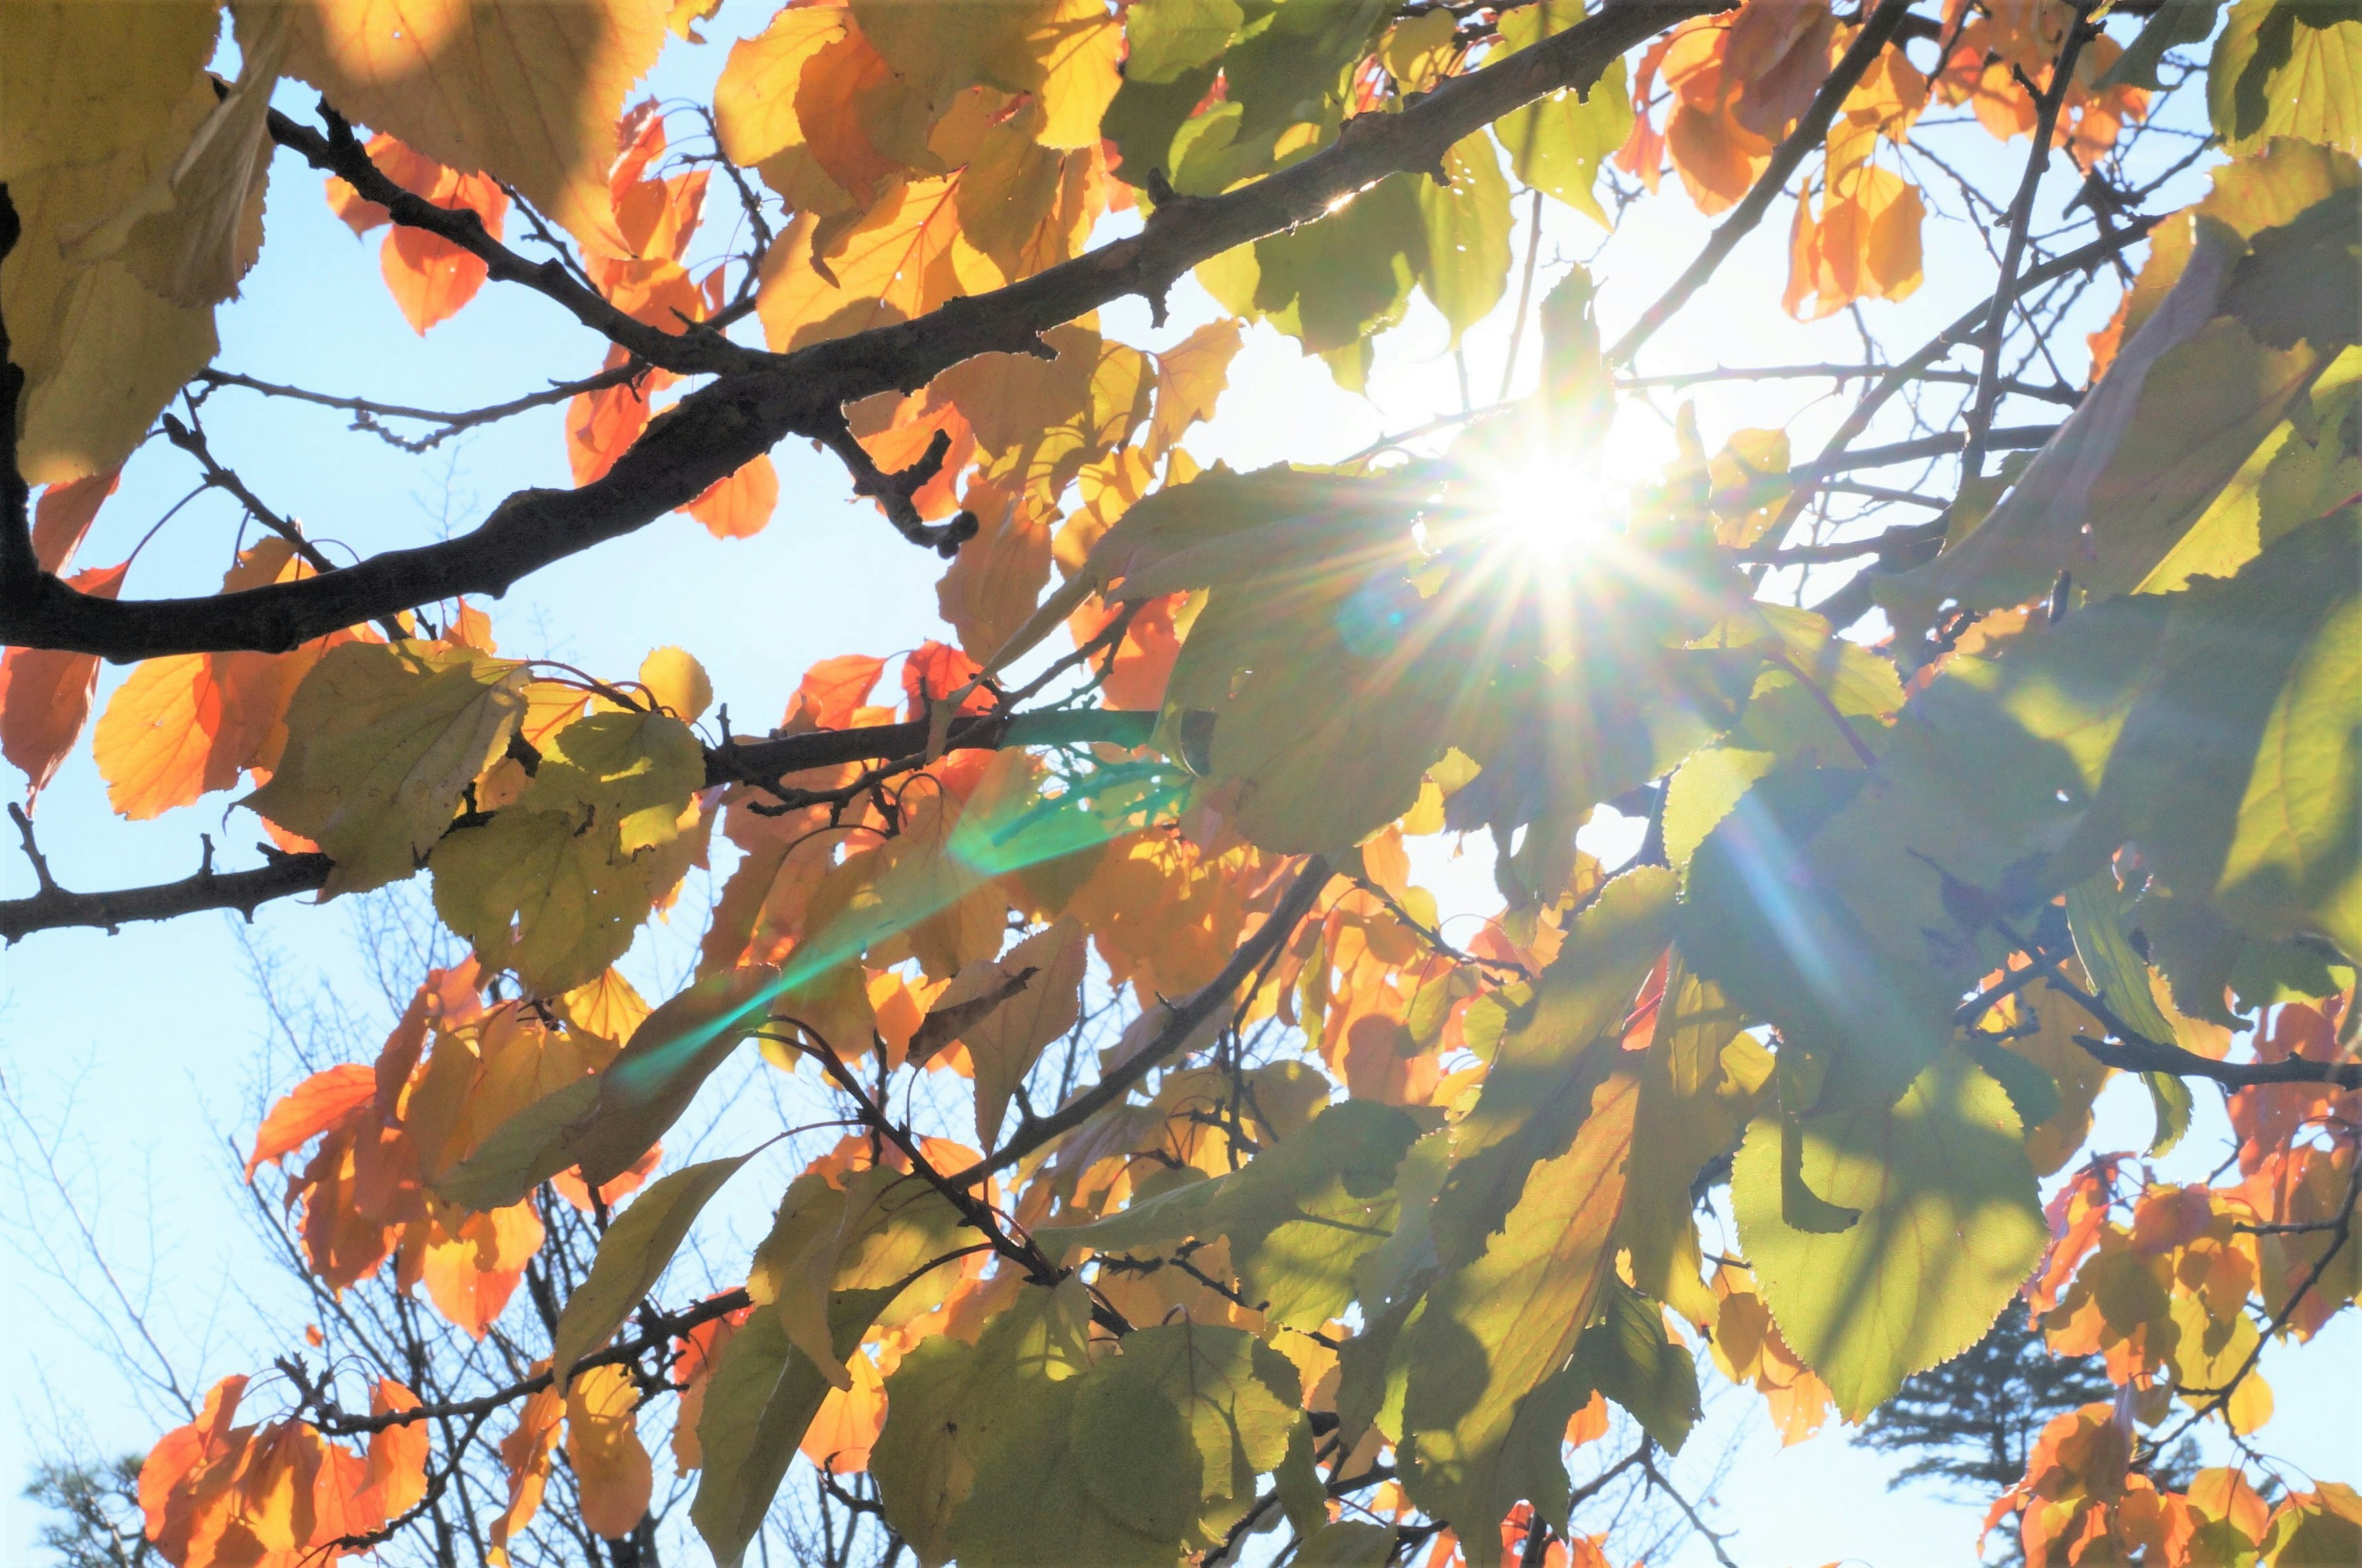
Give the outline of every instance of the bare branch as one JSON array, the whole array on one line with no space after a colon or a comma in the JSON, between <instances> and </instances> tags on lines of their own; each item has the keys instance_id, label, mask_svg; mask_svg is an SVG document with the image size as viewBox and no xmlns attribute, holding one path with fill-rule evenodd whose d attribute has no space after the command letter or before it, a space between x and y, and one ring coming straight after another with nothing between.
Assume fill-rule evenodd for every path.
<instances>
[{"instance_id":1,"label":"bare branch","mask_svg":"<svg viewBox=\"0 0 2362 1568\"><path fill-rule=\"evenodd\" d=\"M409 453L425 453L460 433L584 394L631 381L646 374L650 367L635 359L575 381L556 384L544 391L475 410L457 412L437 411L326 393L262 381L242 373L205 370L194 379L207 388L233 387L354 414L353 428L366 431ZM388 419L421 422L437 426L429 435L414 438L402 436L379 423Z\"/></svg>"},{"instance_id":2,"label":"bare branch","mask_svg":"<svg viewBox=\"0 0 2362 1568\"><path fill-rule=\"evenodd\" d=\"M2019 272L2026 246L2034 200L2052 151L2052 134L2081 50L2095 30L2088 21L2089 0L2077 4L2048 83L2037 98L2032 148L2007 219L2008 233L1998 282L1978 338L1981 369L1969 414L1969 428L1962 457L1961 480L1963 486L1981 478L2002 381L2001 350L2010 314L2022 286Z\"/></svg>"}]
</instances>

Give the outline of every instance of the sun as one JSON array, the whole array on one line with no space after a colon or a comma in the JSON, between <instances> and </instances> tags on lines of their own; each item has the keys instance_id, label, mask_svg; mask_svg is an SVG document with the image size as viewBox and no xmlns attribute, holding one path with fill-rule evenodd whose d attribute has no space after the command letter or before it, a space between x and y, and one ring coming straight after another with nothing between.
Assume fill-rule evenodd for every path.
<instances>
[{"instance_id":1,"label":"sun","mask_svg":"<svg viewBox=\"0 0 2362 1568\"><path fill-rule=\"evenodd\" d=\"M1507 547L1540 564L1568 565L1596 555L1620 539L1621 498L1603 484L1598 474L1545 458L1534 458L1506 471L1486 486L1494 493L1484 512L1484 526Z\"/></svg>"}]
</instances>

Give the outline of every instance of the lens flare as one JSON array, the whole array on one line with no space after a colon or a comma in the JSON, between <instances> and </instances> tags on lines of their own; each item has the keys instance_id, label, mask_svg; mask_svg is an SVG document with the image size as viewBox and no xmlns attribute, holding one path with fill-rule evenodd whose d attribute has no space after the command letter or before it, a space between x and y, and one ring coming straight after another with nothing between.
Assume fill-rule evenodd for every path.
<instances>
[{"instance_id":1,"label":"lens flare","mask_svg":"<svg viewBox=\"0 0 2362 1568\"><path fill-rule=\"evenodd\" d=\"M1510 469L1488 485L1496 497L1486 508L1485 525L1505 544L1544 566L1571 565L1614 544L1621 535L1617 525L1618 498L1604 487L1596 475L1540 458Z\"/></svg>"}]
</instances>

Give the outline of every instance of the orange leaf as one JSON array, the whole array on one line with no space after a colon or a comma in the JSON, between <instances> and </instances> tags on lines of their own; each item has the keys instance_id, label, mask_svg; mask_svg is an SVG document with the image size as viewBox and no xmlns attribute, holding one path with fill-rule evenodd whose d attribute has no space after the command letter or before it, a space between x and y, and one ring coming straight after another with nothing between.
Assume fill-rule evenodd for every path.
<instances>
[{"instance_id":1,"label":"orange leaf","mask_svg":"<svg viewBox=\"0 0 2362 1568\"><path fill-rule=\"evenodd\" d=\"M407 321L420 335L454 315L471 299L485 280L488 271L482 261L447 240L421 229L398 226L389 233L381 249L381 273ZM495 181L480 174L465 174L439 164L391 136L380 134L367 145L371 160L392 182L426 201L447 208L475 211L494 239L502 234L509 198ZM386 208L362 199L348 182L333 177L326 184L330 207L358 236L391 220Z\"/></svg>"},{"instance_id":2,"label":"orange leaf","mask_svg":"<svg viewBox=\"0 0 2362 1568\"><path fill-rule=\"evenodd\" d=\"M652 1491L652 1465L635 1428L636 1390L625 1367L604 1364L583 1370L572 1378L566 1398L566 1452L577 1478L582 1520L599 1537L612 1539L629 1535L646 1517Z\"/></svg>"},{"instance_id":3,"label":"orange leaf","mask_svg":"<svg viewBox=\"0 0 2362 1568\"><path fill-rule=\"evenodd\" d=\"M800 713L812 728L837 729L849 725L856 710L865 705L877 685L886 660L863 655L845 655L822 660L810 668L800 682L794 701L790 705L790 723Z\"/></svg>"},{"instance_id":4,"label":"orange leaf","mask_svg":"<svg viewBox=\"0 0 2362 1568\"><path fill-rule=\"evenodd\" d=\"M846 231L826 239L810 213L800 214L767 254L761 267L758 312L769 348L780 351L924 315L961 292L976 292L999 281L998 269L983 263L993 277L964 282L957 267L961 228L955 195L960 175L898 178Z\"/></svg>"},{"instance_id":5,"label":"orange leaf","mask_svg":"<svg viewBox=\"0 0 2362 1568\"><path fill-rule=\"evenodd\" d=\"M644 0L610 0L559 6L524 0L312 0L291 7L288 72L316 86L350 118L396 134L421 153L462 171L486 171L517 189L540 210L602 250L617 249L604 179L613 154L613 123L631 83L653 63L665 39L665 6Z\"/></svg>"},{"instance_id":6,"label":"orange leaf","mask_svg":"<svg viewBox=\"0 0 2362 1568\"><path fill-rule=\"evenodd\" d=\"M370 1435L367 1462L374 1507L382 1521L398 1518L423 1500L426 1486L425 1467L429 1451L428 1432L423 1421L387 1426ZM417 1408L420 1401L407 1387L389 1377L381 1377L372 1390L371 1414L378 1417Z\"/></svg>"},{"instance_id":7,"label":"orange leaf","mask_svg":"<svg viewBox=\"0 0 2362 1568\"><path fill-rule=\"evenodd\" d=\"M551 1455L566 1404L555 1389L546 1387L530 1396L520 1415L518 1426L499 1442L499 1454L510 1478L508 1507L490 1526L491 1558L498 1566L509 1563L506 1543L529 1524L538 1510L551 1467Z\"/></svg>"},{"instance_id":8,"label":"orange leaf","mask_svg":"<svg viewBox=\"0 0 2362 1568\"><path fill-rule=\"evenodd\" d=\"M767 453L758 456L699 494L684 510L700 522L718 539L746 538L761 531L772 518L779 494L776 470Z\"/></svg>"},{"instance_id":9,"label":"orange leaf","mask_svg":"<svg viewBox=\"0 0 2362 1568\"><path fill-rule=\"evenodd\" d=\"M931 704L946 700L977 674L981 666L957 649L932 638L905 657L900 679L907 699L905 713L911 719L927 717ZM989 712L991 696L980 688L969 694L961 706L964 712Z\"/></svg>"},{"instance_id":10,"label":"orange leaf","mask_svg":"<svg viewBox=\"0 0 2362 1568\"><path fill-rule=\"evenodd\" d=\"M575 396L568 402L566 424L569 464L576 485L587 485L603 477L645 429L650 418L649 397L673 379L667 372L653 369L638 379ZM616 370L627 362L627 354L620 346L610 348L602 370Z\"/></svg>"},{"instance_id":11,"label":"orange leaf","mask_svg":"<svg viewBox=\"0 0 2362 1568\"><path fill-rule=\"evenodd\" d=\"M467 1213L440 1207L424 1256L424 1279L435 1305L450 1322L480 1341L507 1304L527 1262L537 1252L546 1235L530 1199L490 1213Z\"/></svg>"},{"instance_id":12,"label":"orange leaf","mask_svg":"<svg viewBox=\"0 0 2362 1568\"><path fill-rule=\"evenodd\" d=\"M1917 190L1889 171L1863 164L1835 179L1816 220L1806 199L1798 202L1792 237L1790 279L1783 305L1800 320L1823 318L1863 297L1901 300L1915 292L1923 279L1921 240L1925 207Z\"/></svg>"},{"instance_id":13,"label":"orange leaf","mask_svg":"<svg viewBox=\"0 0 2362 1568\"><path fill-rule=\"evenodd\" d=\"M830 1390L805 1431L800 1446L806 1460L832 1474L842 1474L865 1470L885 1419L887 1403L881 1371L869 1354L856 1353L846 1364L853 1380L850 1388Z\"/></svg>"},{"instance_id":14,"label":"orange leaf","mask_svg":"<svg viewBox=\"0 0 2362 1568\"><path fill-rule=\"evenodd\" d=\"M808 149L822 170L862 207L876 201L877 183L894 172L898 165L877 149L863 125L862 101L875 97L897 82L891 66L856 28L831 40L795 63L799 72L793 95L794 114Z\"/></svg>"},{"instance_id":15,"label":"orange leaf","mask_svg":"<svg viewBox=\"0 0 2362 1568\"><path fill-rule=\"evenodd\" d=\"M1229 368L1243 340L1239 322L1226 318L1201 325L1178 345L1155 356L1157 367L1156 400L1146 445L1148 455L1154 458L1175 443L1191 425L1210 418L1226 383Z\"/></svg>"},{"instance_id":16,"label":"orange leaf","mask_svg":"<svg viewBox=\"0 0 2362 1568\"><path fill-rule=\"evenodd\" d=\"M1116 653L1111 670L1100 691L1103 702L1111 709L1150 712L1159 708L1181 646L1174 615L1189 596L1179 593L1141 602ZM1077 610L1068 624L1078 647L1087 642L1113 620L1116 610L1095 598Z\"/></svg>"},{"instance_id":17,"label":"orange leaf","mask_svg":"<svg viewBox=\"0 0 2362 1568\"><path fill-rule=\"evenodd\" d=\"M485 262L437 235L415 228L397 227L387 237L381 252L381 275L404 318L419 335L449 318L472 299L489 274Z\"/></svg>"},{"instance_id":18,"label":"orange leaf","mask_svg":"<svg viewBox=\"0 0 2362 1568\"><path fill-rule=\"evenodd\" d=\"M354 1111L375 1101L380 1088L375 1068L359 1064L343 1064L312 1075L275 1104L260 1126L244 1174L250 1183L261 1164L283 1158L316 1136L345 1121Z\"/></svg>"},{"instance_id":19,"label":"orange leaf","mask_svg":"<svg viewBox=\"0 0 2362 1568\"><path fill-rule=\"evenodd\" d=\"M1050 524L1020 497L1004 499L971 489L970 507L982 499L999 502L982 513L979 534L964 544L936 587L941 617L956 630L962 650L979 661L990 657L1030 616L1051 573Z\"/></svg>"},{"instance_id":20,"label":"orange leaf","mask_svg":"<svg viewBox=\"0 0 2362 1568\"><path fill-rule=\"evenodd\" d=\"M28 775L28 802L45 788L72 747L87 718L97 679L97 657L60 650L15 647L0 657L0 754ZM129 562L118 566L87 570L71 578L68 585L87 595L111 600L118 596Z\"/></svg>"},{"instance_id":21,"label":"orange leaf","mask_svg":"<svg viewBox=\"0 0 2362 1568\"><path fill-rule=\"evenodd\" d=\"M102 502L118 488L121 469L119 465L97 474L45 487L36 507L32 534L36 558L42 571L61 573L89 529Z\"/></svg>"},{"instance_id":22,"label":"orange leaf","mask_svg":"<svg viewBox=\"0 0 2362 1568\"><path fill-rule=\"evenodd\" d=\"M165 1433L147 1455L137 1487L146 1535L168 1561L180 1564L209 1559L226 1518L239 1443L231 1425L248 1380L241 1375L222 1379L209 1390L196 1420Z\"/></svg>"},{"instance_id":23,"label":"orange leaf","mask_svg":"<svg viewBox=\"0 0 2362 1568\"><path fill-rule=\"evenodd\" d=\"M142 661L113 696L95 730L94 752L115 811L133 820L145 820L236 783L241 771L257 758L282 712L289 690L280 655L229 653L171 656Z\"/></svg>"}]
</instances>

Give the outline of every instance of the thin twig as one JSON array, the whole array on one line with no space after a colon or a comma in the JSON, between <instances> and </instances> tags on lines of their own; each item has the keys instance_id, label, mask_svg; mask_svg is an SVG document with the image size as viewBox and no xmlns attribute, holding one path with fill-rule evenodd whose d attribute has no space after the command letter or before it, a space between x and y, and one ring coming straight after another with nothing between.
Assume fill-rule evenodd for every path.
<instances>
[{"instance_id":1,"label":"thin twig","mask_svg":"<svg viewBox=\"0 0 2362 1568\"><path fill-rule=\"evenodd\" d=\"M1046 1119L1025 1118L999 1149L946 1179L966 1187L1010 1166L1121 1099L1142 1077L1189 1040L1227 1002L1234 990L1281 948L1317 900L1332 873L1324 856L1309 856L1264 922L1235 950L1216 977L1173 1009L1154 1040Z\"/></svg>"},{"instance_id":2,"label":"thin twig","mask_svg":"<svg viewBox=\"0 0 2362 1568\"><path fill-rule=\"evenodd\" d=\"M1882 0L1823 83L1804 116L1773 152L1765 170L1679 278L1610 348L1606 357L1610 365L1628 365L1639 350L1710 278L1743 237L1754 229L1809 153L1820 145L1845 99L1895 34L1914 0Z\"/></svg>"},{"instance_id":3,"label":"thin twig","mask_svg":"<svg viewBox=\"0 0 2362 1568\"><path fill-rule=\"evenodd\" d=\"M1509 398L1528 319L1542 232L1543 193L1538 189L1532 191L1529 240L1509 342L1507 348L1496 403L1506 403ZM1463 378L1463 406L1468 403Z\"/></svg>"},{"instance_id":4,"label":"thin twig","mask_svg":"<svg viewBox=\"0 0 2362 1568\"><path fill-rule=\"evenodd\" d=\"M2011 310L2021 288L2019 273L2027 242L2034 200L2052 151L2052 135L2081 51L2092 31L2087 21L2087 2L2076 5L2049 81L2037 100L2032 148L2009 213L2007 238L2001 265L2001 273L1977 342L1981 367L1969 414L1969 426L1961 461L1961 482L1964 487L1981 479L1993 415L2000 395L2002 347Z\"/></svg>"}]
</instances>

